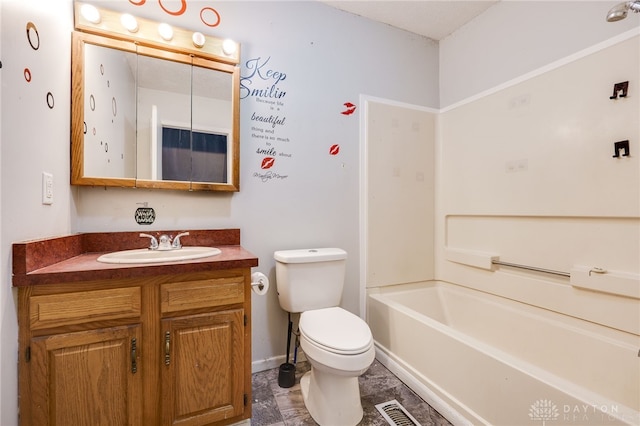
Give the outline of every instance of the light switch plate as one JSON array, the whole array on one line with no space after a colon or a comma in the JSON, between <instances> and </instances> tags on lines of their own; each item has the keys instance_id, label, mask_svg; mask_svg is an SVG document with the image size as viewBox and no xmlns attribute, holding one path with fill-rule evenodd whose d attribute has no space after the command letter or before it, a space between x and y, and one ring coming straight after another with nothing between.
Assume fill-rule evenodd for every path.
<instances>
[{"instance_id":1,"label":"light switch plate","mask_svg":"<svg viewBox=\"0 0 640 426\"><path fill-rule=\"evenodd\" d=\"M51 173L43 172L42 175L42 204L49 205L53 204L54 197L53 196L53 176Z\"/></svg>"}]
</instances>

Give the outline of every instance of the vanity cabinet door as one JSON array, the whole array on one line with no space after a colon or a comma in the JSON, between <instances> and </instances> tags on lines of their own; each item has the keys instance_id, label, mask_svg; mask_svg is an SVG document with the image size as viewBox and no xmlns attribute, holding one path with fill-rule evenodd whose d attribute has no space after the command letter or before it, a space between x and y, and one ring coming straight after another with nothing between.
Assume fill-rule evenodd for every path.
<instances>
[{"instance_id":1,"label":"vanity cabinet door","mask_svg":"<svg viewBox=\"0 0 640 426\"><path fill-rule=\"evenodd\" d=\"M205 425L242 415L245 408L245 398L244 343L244 309L236 309L217 312L162 319L163 361L161 377L162 395L162 425Z\"/></svg>"},{"instance_id":2,"label":"vanity cabinet door","mask_svg":"<svg viewBox=\"0 0 640 426\"><path fill-rule=\"evenodd\" d=\"M95 426L100 425L117 426L142 425L142 378L139 351L141 344L141 326L134 325L67 333L31 338L31 357L30 361L32 424L36 425L79 426Z\"/></svg>"}]
</instances>

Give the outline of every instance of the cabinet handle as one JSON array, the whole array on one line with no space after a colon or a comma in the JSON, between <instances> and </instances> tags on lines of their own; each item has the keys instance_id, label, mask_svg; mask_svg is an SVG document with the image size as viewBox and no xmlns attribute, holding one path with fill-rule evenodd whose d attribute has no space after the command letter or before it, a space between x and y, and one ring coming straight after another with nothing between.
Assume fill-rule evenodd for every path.
<instances>
[{"instance_id":1,"label":"cabinet handle","mask_svg":"<svg viewBox=\"0 0 640 426\"><path fill-rule=\"evenodd\" d=\"M166 332L165 333L165 365L170 365L170 332L168 331Z\"/></svg>"},{"instance_id":2,"label":"cabinet handle","mask_svg":"<svg viewBox=\"0 0 640 426\"><path fill-rule=\"evenodd\" d=\"M137 371L137 342L136 338L132 338L131 341L131 372L135 374Z\"/></svg>"}]
</instances>

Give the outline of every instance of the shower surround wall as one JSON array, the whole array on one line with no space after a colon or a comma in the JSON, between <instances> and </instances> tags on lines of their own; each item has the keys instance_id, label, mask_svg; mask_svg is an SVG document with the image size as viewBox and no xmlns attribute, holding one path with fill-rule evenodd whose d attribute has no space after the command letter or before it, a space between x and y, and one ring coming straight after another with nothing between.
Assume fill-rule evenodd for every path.
<instances>
[{"instance_id":1,"label":"shower surround wall","mask_svg":"<svg viewBox=\"0 0 640 426\"><path fill-rule=\"evenodd\" d=\"M584 52L585 56L469 103L445 110L440 117L441 153L439 212L437 216L438 278L497 294L537 306L640 335L640 313L638 300L608 293L583 290L569 285L568 279L502 267L493 272L449 261L444 249L496 253L502 261L567 272L578 266L602 268L638 276L640 271L640 156L638 117L640 113L640 38L636 32L629 33L630 39L613 39L610 46ZM625 98L610 99L615 84L624 81L636 89ZM614 142L629 139L631 156L614 158Z\"/></svg>"},{"instance_id":2,"label":"shower surround wall","mask_svg":"<svg viewBox=\"0 0 640 426\"><path fill-rule=\"evenodd\" d=\"M494 306L482 312L478 301L466 305L453 299L440 307L448 319L439 324L425 308L437 296L430 294L420 302L412 293L401 302L387 296L407 281L404 273L394 273L393 264L375 264L387 287L368 274L368 318L379 349L378 357L454 423L521 424L526 421L558 420L558 424L602 424L602 418L611 424L639 424L640 366L637 359L640 348L640 174L638 118L640 114L640 37L635 30L551 66L534 75L441 111L438 118L436 152L435 279L443 282L443 290L460 286L480 291ZM567 354L566 346L579 347L585 328L590 330L594 347L585 347L580 371L569 372L564 366L577 364ZM567 277L490 264L489 253L501 261L559 271L586 271ZM523 338L536 349L516 356L518 350L497 343L512 331L508 344ZM405 262L416 265L423 262L419 252L410 248L426 241L408 238ZM612 99L614 84L625 81L636 90L627 97ZM631 156L614 157L614 143L629 140ZM377 211L369 210L369 230L383 224ZM552 320L529 324L518 318L541 318L546 314L554 315ZM529 412L545 405L559 411L539 416ZM422 292L434 283L415 279L412 286ZM620 292L611 276L627 277ZM460 348L460 341L475 342L475 351ZM482 357L491 353L491 363L501 367L488 368ZM469 313L470 321L459 321L456 311ZM466 391L483 387L496 390L480 394ZM606 269L607 274L586 274L592 268ZM414 221L403 222L400 232L418 224ZM470 366L481 366L468 375L460 373ZM532 383L521 382L521 372L526 372ZM505 408L505 396L519 394L508 400L509 410ZM594 290L573 284L598 285ZM498 311L508 314L495 322ZM607 382L597 377L604 369ZM369 248L371 262L377 249ZM547 389L533 383L552 384Z\"/></svg>"},{"instance_id":3,"label":"shower surround wall","mask_svg":"<svg viewBox=\"0 0 640 426\"><path fill-rule=\"evenodd\" d=\"M546 68L543 72L443 111L440 117L439 174L436 221L436 276L441 279L517 301L601 326L602 350L612 354L615 339L609 337L622 332L636 349L622 353L618 359L604 357L583 369L584 376L593 376L592 371L604 370L615 376L615 366L631 362L632 367L617 379L617 394L638 395L640 385L640 367L637 356L640 349L640 171L640 35L634 30ZM573 286L568 278L505 267L496 267L491 271L451 261L446 249L491 253L499 256L502 261L568 272L577 267L598 267L634 278L626 283L634 297L611 293L609 283L603 282L598 292ZM628 408L637 415L624 415L622 420L637 425L639 407L615 397L616 393L596 384L590 387L596 395L591 401L603 411ZM587 413L568 401L545 392L539 395L529 395L529 405L544 398L573 413L560 413L566 423L598 423L596 411ZM537 341L545 355L539 366L576 342L572 339L555 340L552 334L529 335ZM626 98L611 99L615 83L624 82L635 88ZM622 140L629 140L631 156L614 158L614 143Z\"/></svg>"}]
</instances>

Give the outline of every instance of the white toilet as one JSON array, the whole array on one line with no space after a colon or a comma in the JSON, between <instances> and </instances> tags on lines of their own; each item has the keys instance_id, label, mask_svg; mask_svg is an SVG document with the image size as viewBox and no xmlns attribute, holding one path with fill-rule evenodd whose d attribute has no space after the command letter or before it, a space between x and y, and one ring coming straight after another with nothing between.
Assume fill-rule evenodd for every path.
<instances>
[{"instance_id":1,"label":"white toilet","mask_svg":"<svg viewBox=\"0 0 640 426\"><path fill-rule=\"evenodd\" d=\"M363 415L358 382L358 377L366 371L373 362L375 353L371 331L365 321L353 314L339 307L342 295L347 254L344 250L333 248L276 251L274 255L276 262L276 282L280 305L286 312L301 313L299 323L300 345L312 368L300 380L304 403L314 420L321 426L353 426L359 423Z\"/></svg>"}]
</instances>

